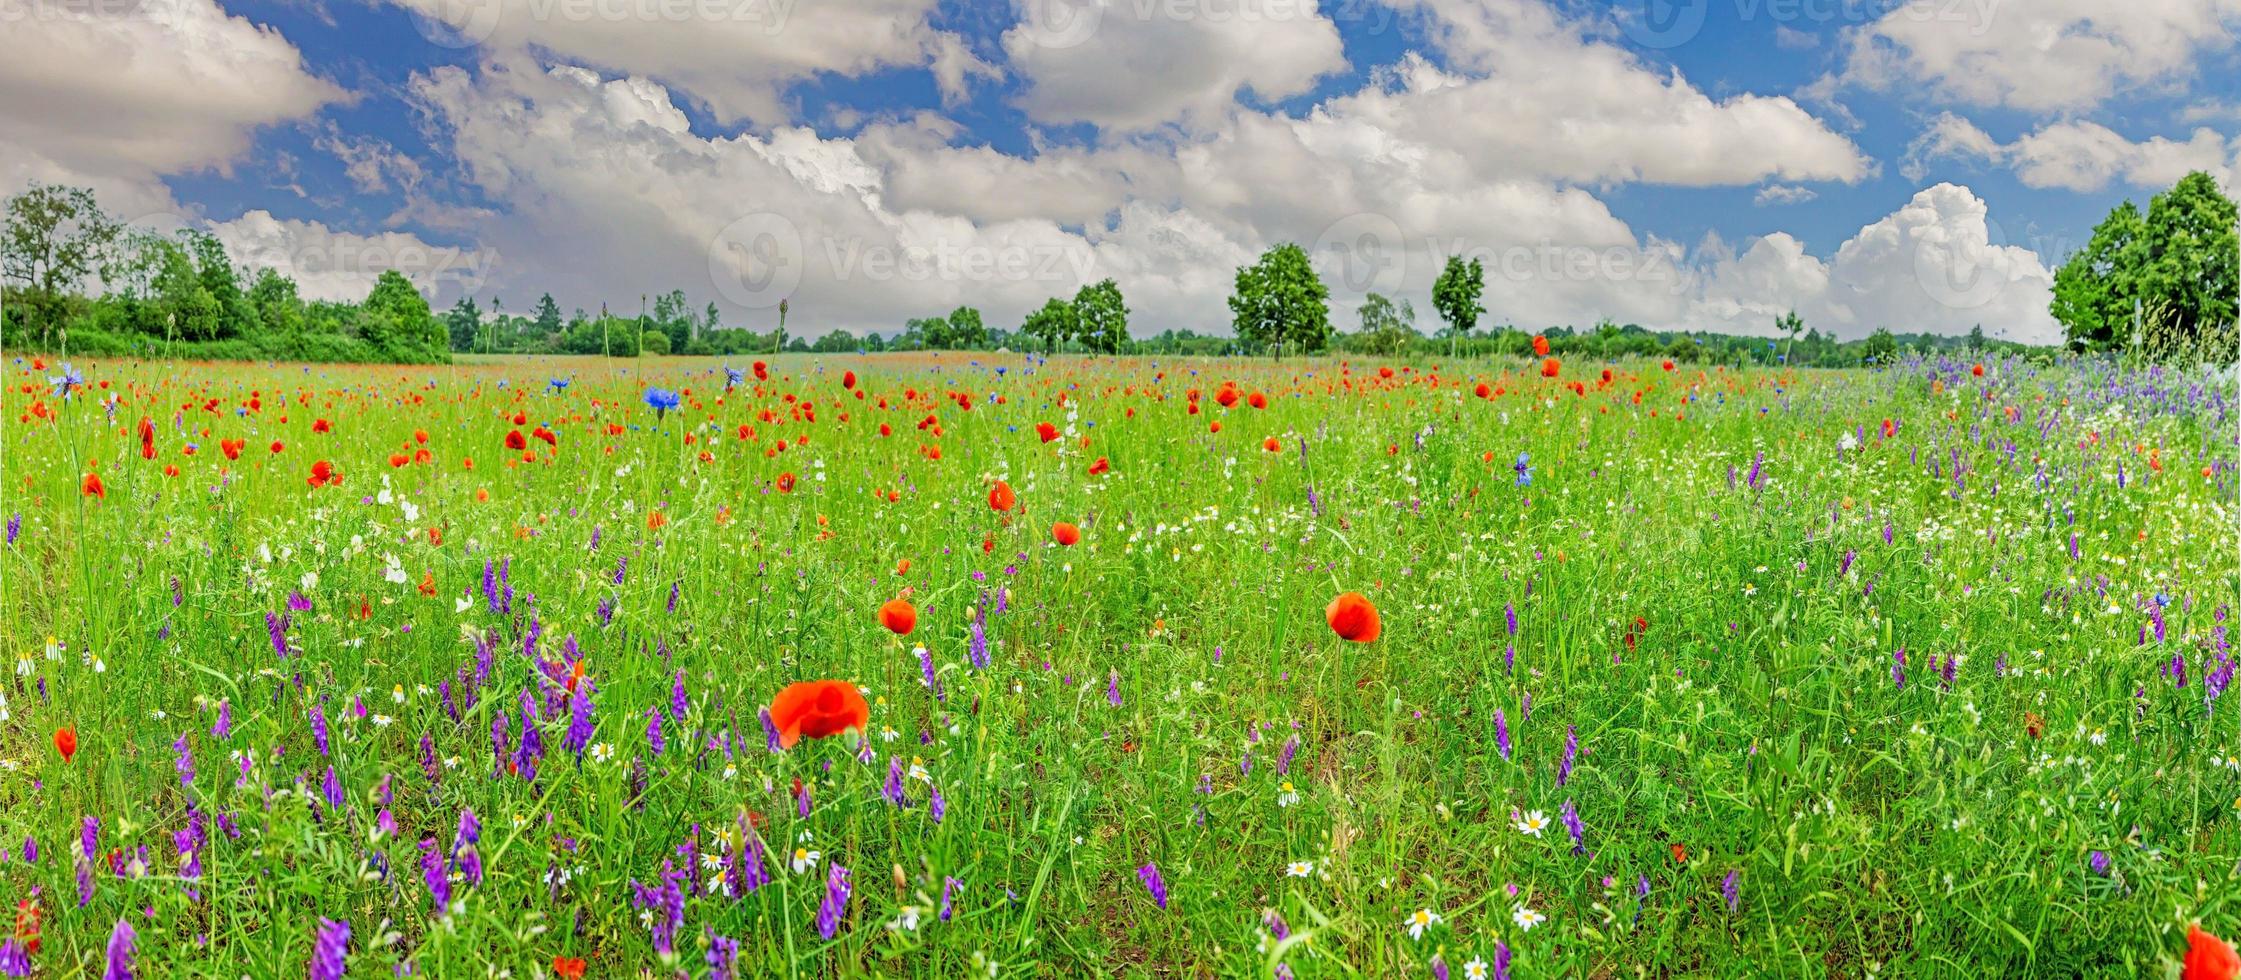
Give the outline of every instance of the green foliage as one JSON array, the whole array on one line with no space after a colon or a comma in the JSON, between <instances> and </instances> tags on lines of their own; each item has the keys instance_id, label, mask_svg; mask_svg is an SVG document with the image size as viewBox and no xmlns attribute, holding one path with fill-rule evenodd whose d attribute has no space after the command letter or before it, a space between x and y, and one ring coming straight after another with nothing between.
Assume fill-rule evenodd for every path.
<instances>
[{"instance_id":1,"label":"green foliage","mask_svg":"<svg viewBox=\"0 0 2241 980\"><path fill-rule=\"evenodd\" d=\"M1247 346L1280 355L1287 348L1299 352L1321 352L1328 344L1330 329L1327 301L1328 290L1314 271L1303 248L1289 242L1270 249L1253 264L1238 268L1232 295L1228 299L1234 331Z\"/></svg>"},{"instance_id":2,"label":"green foliage","mask_svg":"<svg viewBox=\"0 0 2241 980\"><path fill-rule=\"evenodd\" d=\"M1052 297L1042 307L1028 314L1021 328L1022 333L1042 341L1044 353L1055 353L1061 345L1079 333L1076 303Z\"/></svg>"},{"instance_id":3,"label":"green foliage","mask_svg":"<svg viewBox=\"0 0 2241 980\"><path fill-rule=\"evenodd\" d=\"M1076 334L1085 348L1096 353L1119 354L1128 342L1128 310L1116 282L1108 278L1079 289L1074 299L1072 323Z\"/></svg>"},{"instance_id":4,"label":"green foliage","mask_svg":"<svg viewBox=\"0 0 2241 980\"><path fill-rule=\"evenodd\" d=\"M1396 356L1406 351L1412 343L1423 339L1414 326L1413 306L1405 299L1397 303L1377 292L1369 292L1359 308L1360 331L1346 339L1349 349L1376 356Z\"/></svg>"},{"instance_id":5,"label":"green foliage","mask_svg":"<svg viewBox=\"0 0 2241 980\"><path fill-rule=\"evenodd\" d=\"M671 353L671 338L668 333L657 329L649 329L641 333L640 352L648 356L664 356Z\"/></svg>"},{"instance_id":6,"label":"green foliage","mask_svg":"<svg viewBox=\"0 0 2241 980\"><path fill-rule=\"evenodd\" d=\"M1482 260L1473 257L1467 264L1458 256L1450 256L1433 287L1433 304L1451 336L1465 337L1475 328L1478 317L1485 312L1480 300L1484 287Z\"/></svg>"},{"instance_id":7,"label":"green foliage","mask_svg":"<svg viewBox=\"0 0 2241 980\"><path fill-rule=\"evenodd\" d=\"M987 346L988 333L978 309L967 306L960 306L949 314L946 320L947 329L945 346L962 349L977 349Z\"/></svg>"},{"instance_id":8,"label":"green foliage","mask_svg":"<svg viewBox=\"0 0 2241 980\"><path fill-rule=\"evenodd\" d=\"M64 294L75 290L88 277L99 270L106 251L119 237L123 227L100 208L90 189L52 186L34 182L27 191L8 199L5 235L0 237L0 276L24 287L23 298L30 300L28 318L36 342L43 341L61 319Z\"/></svg>"},{"instance_id":9,"label":"green foliage","mask_svg":"<svg viewBox=\"0 0 2241 980\"><path fill-rule=\"evenodd\" d=\"M2127 348L2148 338L2135 336L2134 320L2151 320L2161 344L2219 356L2218 347L2229 351L2236 326L2236 298L2241 295L2241 232L2236 232L2237 208L2208 174L2195 171L2152 199L2144 216L2129 200L2119 205L2096 227L2086 247L2073 254L2056 272L2050 312L2063 324L2070 343L2087 349Z\"/></svg>"}]
</instances>

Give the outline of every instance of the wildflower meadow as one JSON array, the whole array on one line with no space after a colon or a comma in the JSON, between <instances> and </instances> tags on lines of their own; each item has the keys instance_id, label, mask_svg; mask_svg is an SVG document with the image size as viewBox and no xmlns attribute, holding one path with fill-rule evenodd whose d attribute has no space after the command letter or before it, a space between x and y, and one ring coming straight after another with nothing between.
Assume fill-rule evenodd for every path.
<instances>
[{"instance_id":1,"label":"wildflower meadow","mask_svg":"<svg viewBox=\"0 0 2241 980\"><path fill-rule=\"evenodd\" d=\"M9 359L0 487L0 631L11 668L0 685L0 897L13 904L0 975L48 977L1042 977L2233 976L2241 915L2241 704L2228 697L2241 546L2235 374L2113 360L1949 353L1848 370L1545 358L1164 359L953 353L652 359L490 358L433 367Z\"/></svg>"}]
</instances>

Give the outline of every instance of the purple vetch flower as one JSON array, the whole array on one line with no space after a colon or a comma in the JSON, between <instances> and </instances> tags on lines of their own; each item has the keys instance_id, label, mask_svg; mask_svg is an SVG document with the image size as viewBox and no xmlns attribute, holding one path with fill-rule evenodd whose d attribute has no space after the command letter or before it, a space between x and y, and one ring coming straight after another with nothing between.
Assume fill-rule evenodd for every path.
<instances>
[{"instance_id":1,"label":"purple vetch flower","mask_svg":"<svg viewBox=\"0 0 2241 980\"><path fill-rule=\"evenodd\" d=\"M424 775L431 786L437 785L440 781L440 769L432 737L424 733L420 742L420 760Z\"/></svg>"},{"instance_id":2,"label":"purple vetch flower","mask_svg":"<svg viewBox=\"0 0 2241 980\"><path fill-rule=\"evenodd\" d=\"M837 933L851 894L851 871L835 861L829 865L825 893L819 907L816 922L819 933L826 940L832 940Z\"/></svg>"},{"instance_id":3,"label":"purple vetch flower","mask_svg":"<svg viewBox=\"0 0 2241 980\"><path fill-rule=\"evenodd\" d=\"M1149 862L1137 869L1137 875L1159 909L1167 909L1168 893L1166 885L1157 868L1155 862Z\"/></svg>"},{"instance_id":4,"label":"purple vetch flower","mask_svg":"<svg viewBox=\"0 0 2241 980\"><path fill-rule=\"evenodd\" d=\"M890 756L890 764L882 792L885 799L897 808L908 808L909 804L904 785L904 770L899 756Z\"/></svg>"},{"instance_id":5,"label":"purple vetch flower","mask_svg":"<svg viewBox=\"0 0 2241 980\"><path fill-rule=\"evenodd\" d=\"M315 745L322 756L330 755L329 731L322 705L314 703L310 709L309 718Z\"/></svg>"},{"instance_id":6,"label":"purple vetch flower","mask_svg":"<svg viewBox=\"0 0 2241 980\"><path fill-rule=\"evenodd\" d=\"M659 757L665 752L666 742L663 732L662 715L658 707L649 706L647 714L648 722L646 733L648 742L654 756Z\"/></svg>"},{"instance_id":7,"label":"purple vetch flower","mask_svg":"<svg viewBox=\"0 0 2241 980\"><path fill-rule=\"evenodd\" d=\"M578 690L569 697L569 723L563 735L562 749L576 756L580 768L582 756L594 734L595 728L592 714L594 706L591 697L590 683L586 681L579 683Z\"/></svg>"},{"instance_id":8,"label":"purple vetch flower","mask_svg":"<svg viewBox=\"0 0 2241 980\"><path fill-rule=\"evenodd\" d=\"M686 718L690 704L685 685L685 672L679 668L674 675L670 707L673 718L681 724Z\"/></svg>"},{"instance_id":9,"label":"purple vetch flower","mask_svg":"<svg viewBox=\"0 0 2241 980\"><path fill-rule=\"evenodd\" d=\"M1746 478L1746 485L1756 491L1761 488L1763 473L1764 452L1760 451L1756 455Z\"/></svg>"},{"instance_id":10,"label":"purple vetch flower","mask_svg":"<svg viewBox=\"0 0 2241 980\"><path fill-rule=\"evenodd\" d=\"M725 875L730 894L735 897L751 893L770 882L772 877L764 862L765 845L756 833L746 815L742 813L739 819L739 836L742 843L727 856Z\"/></svg>"},{"instance_id":11,"label":"purple vetch flower","mask_svg":"<svg viewBox=\"0 0 2241 980\"><path fill-rule=\"evenodd\" d=\"M17 978L30 976L32 967L26 947L17 939L11 935L0 941L0 976L4 976Z\"/></svg>"},{"instance_id":12,"label":"purple vetch flower","mask_svg":"<svg viewBox=\"0 0 2241 980\"><path fill-rule=\"evenodd\" d=\"M191 747L187 734L183 730L173 745L176 754L175 769L179 777L182 790L190 789L195 775Z\"/></svg>"},{"instance_id":13,"label":"purple vetch flower","mask_svg":"<svg viewBox=\"0 0 2241 980\"><path fill-rule=\"evenodd\" d=\"M1503 712L1499 707L1494 710L1494 718L1496 746L1501 757L1505 762L1511 759L1511 742L1507 722Z\"/></svg>"},{"instance_id":14,"label":"purple vetch flower","mask_svg":"<svg viewBox=\"0 0 2241 980\"><path fill-rule=\"evenodd\" d=\"M1891 676L1896 689L1903 690L1905 683L1905 649L1901 647L1894 650L1893 663L1891 670Z\"/></svg>"},{"instance_id":15,"label":"purple vetch flower","mask_svg":"<svg viewBox=\"0 0 2241 980\"><path fill-rule=\"evenodd\" d=\"M725 938L708 928L707 932L708 944L705 959L710 968L709 980L735 980L739 945L735 940Z\"/></svg>"},{"instance_id":16,"label":"purple vetch flower","mask_svg":"<svg viewBox=\"0 0 2241 980\"><path fill-rule=\"evenodd\" d=\"M39 851L35 836L27 835L21 850L22 862L34 865L38 862Z\"/></svg>"},{"instance_id":17,"label":"purple vetch flower","mask_svg":"<svg viewBox=\"0 0 2241 980\"><path fill-rule=\"evenodd\" d=\"M1573 799L1567 797L1560 808L1560 819L1573 843L1573 854L1584 855L1584 826L1579 817Z\"/></svg>"},{"instance_id":18,"label":"purple vetch flower","mask_svg":"<svg viewBox=\"0 0 2241 980\"><path fill-rule=\"evenodd\" d=\"M291 624L292 617L268 612L266 618L269 639L278 656L283 660L288 659L291 649L287 636L287 632Z\"/></svg>"},{"instance_id":19,"label":"purple vetch flower","mask_svg":"<svg viewBox=\"0 0 2241 980\"><path fill-rule=\"evenodd\" d=\"M221 700L217 710L217 716L211 729L212 737L222 740L230 739L231 720L230 700Z\"/></svg>"},{"instance_id":20,"label":"purple vetch flower","mask_svg":"<svg viewBox=\"0 0 2241 980\"><path fill-rule=\"evenodd\" d=\"M1513 951L1498 939L1495 948L1495 955L1492 964L1493 980L1510 980L1510 967L1513 957Z\"/></svg>"},{"instance_id":21,"label":"purple vetch flower","mask_svg":"<svg viewBox=\"0 0 2241 980\"><path fill-rule=\"evenodd\" d=\"M1289 768L1299 746L1299 737L1295 734L1290 736L1280 749L1277 770L1278 776L1288 775Z\"/></svg>"},{"instance_id":22,"label":"purple vetch flower","mask_svg":"<svg viewBox=\"0 0 2241 980\"><path fill-rule=\"evenodd\" d=\"M920 663L922 684L933 692L938 702L946 703L946 696L938 677L930 650L922 644L914 647L913 651Z\"/></svg>"},{"instance_id":23,"label":"purple vetch flower","mask_svg":"<svg viewBox=\"0 0 2241 980\"><path fill-rule=\"evenodd\" d=\"M1559 789L1567 783L1573 768L1577 753L1578 745L1575 726L1568 726L1566 739L1557 770L1556 785Z\"/></svg>"},{"instance_id":24,"label":"purple vetch flower","mask_svg":"<svg viewBox=\"0 0 2241 980\"><path fill-rule=\"evenodd\" d=\"M2110 860L2105 851L2095 850L2090 853L2089 864L2094 874L2106 878L2110 872Z\"/></svg>"},{"instance_id":25,"label":"purple vetch flower","mask_svg":"<svg viewBox=\"0 0 2241 980\"><path fill-rule=\"evenodd\" d=\"M633 905L649 914L652 944L658 956L666 960L674 956L676 935L682 924L684 897L678 882L678 873L670 862L665 861L659 887L642 884L633 878L630 882L633 893Z\"/></svg>"},{"instance_id":26,"label":"purple vetch flower","mask_svg":"<svg viewBox=\"0 0 2241 980\"><path fill-rule=\"evenodd\" d=\"M681 580L674 580L668 595L666 613L675 614L679 599Z\"/></svg>"},{"instance_id":27,"label":"purple vetch flower","mask_svg":"<svg viewBox=\"0 0 2241 980\"><path fill-rule=\"evenodd\" d=\"M322 783L322 790L324 798L331 810L340 810L344 802L345 794L336 771L330 764L326 769Z\"/></svg>"},{"instance_id":28,"label":"purple vetch flower","mask_svg":"<svg viewBox=\"0 0 2241 980\"><path fill-rule=\"evenodd\" d=\"M1505 650L1505 672L1514 674L1514 666L1516 653L1514 644L1507 644Z\"/></svg>"},{"instance_id":29,"label":"purple vetch flower","mask_svg":"<svg viewBox=\"0 0 2241 980\"><path fill-rule=\"evenodd\" d=\"M1434 953L1428 964L1431 974L1435 980L1450 980L1450 974L1449 969L1444 960L1438 953Z\"/></svg>"},{"instance_id":30,"label":"purple vetch flower","mask_svg":"<svg viewBox=\"0 0 2241 980\"><path fill-rule=\"evenodd\" d=\"M342 980L347 974L347 957L351 930L347 921L332 920L322 917L319 921L309 972L310 980Z\"/></svg>"},{"instance_id":31,"label":"purple vetch flower","mask_svg":"<svg viewBox=\"0 0 2241 980\"><path fill-rule=\"evenodd\" d=\"M946 814L946 799L941 793L937 785L929 782L929 815L933 822L938 825L942 822Z\"/></svg>"},{"instance_id":32,"label":"purple vetch flower","mask_svg":"<svg viewBox=\"0 0 2241 980\"><path fill-rule=\"evenodd\" d=\"M20 512L11 513L6 525L5 542L11 546L15 544L20 532L22 518Z\"/></svg>"},{"instance_id":33,"label":"purple vetch flower","mask_svg":"<svg viewBox=\"0 0 2241 980\"><path fill-rule=\"evenodd\" d=\"M1722 881L1720 886L1723 897L1731 912L1739 912L1740 902L1739 869L1732 869Z\"/></svg>"},{"instance_id":34,"label":"purple vetch flower","mask_svg":"<svg viewBox=\"0 0 2241 980\"><path fill-rule=\"evenodd\" d=\"M758 716L765 735L768 751L772 754L781 754L783 750L781 743L781 734L769 712L767 707L758 708Z\"/></svg>"},{"instance_id":35,"label":"purple vetch flower","mask_svg":"<svg viewBox=\"0 0 2241 980\"><path fill-rule=\"evenodd\" d=\"M986 670L989 666L989 648L982 617L977 615L969 624L969 638L968 653L969 661L976 670Z\"/></svg>"},{"instance_id":36,"label":"purple vetch flower","mask_svg":"<svg viewBox=\"0 0 2241 980\"><path fill-rule=\"evenodd\" d=\"M1857 556L1857 551L1848 548L1840 562L1840 568L1838 578L1843 578L1847 576Z\"/></svg>"},{"instance_id":37,"label":"purple vetch flower","mask_svg":"<svg viewBox=\"0 0 2241 980\"><path fill-rule=\"evenodd\" d=\"M119 917L106 944L103 980L132 980L135 954L136 934L125 918Z\"/></svg>"},{"instance_id":38,"label":"purple vetch flower","mask_svg":"<svg viewBox=\"0 0 2241 980\"><path fill-rule=\"evenodd\" d=\"M1115 669L1110 672L1109 686L1106 698L1111 706L1117 708L1122 706L1123 700L1120 688L1118 671Z\"/></svg>"},{"instance_id":39,"label":"purple vetch flower","mask_svg":"<svg viewBox=\"0 0 2241 980\"><path fill-rule=\"evenodd\" d=\"M1516 612L1513 604L1505 603L1505 619L1508 636L1515 637L1518 632L1518 621Z\"/></svg>"}]
</instances>

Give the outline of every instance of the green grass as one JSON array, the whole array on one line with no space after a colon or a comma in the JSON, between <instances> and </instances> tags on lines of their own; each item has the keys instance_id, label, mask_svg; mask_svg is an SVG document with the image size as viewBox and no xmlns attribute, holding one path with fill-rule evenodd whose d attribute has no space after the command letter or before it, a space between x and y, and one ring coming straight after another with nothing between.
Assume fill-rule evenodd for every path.
<instances>
[{"instance_id":1,"label":"green grass","mask_svg":"<svg viewBox=\"0 0 2241 980\"><path fill-rule=\"evenodd\" d=\"M143 976L300 975L321 917L349 922L351 976L549 975L556 956L588 958L590 976L704 975L710 933L737 940L741 975L1090 975L1390 977L1513 951L1512 975L2068 976L2174 971L2188 923L2241 932L2241 730L2231 698L2205 707L2240 578L2233 376L2072 364L1912 362L1877 372L1746 369L1568 364L1560 383L1522 362L1374 364L904 356L781 358L728 393L716 361L501 360L435 368L97 363L66 403L28 361L11 363L0 507L22 524L0 556L7 701L0 841L37 840L38 862L0 861L1 896L40 908L39 976L96 973L120 917L135 928ZM688 894L673 967L660 961L631 893L753 810L778 855L802 844L853 870L854 891L834 940L816 931L824 867L739 896ZM536 780L495 772L490 723L540 687L522 637L534 618L548 661L571 635L584 658L604 760L562 749L566 717L543 716ZM789 681L854 680L872 701L870 766L847 735L769 753L755 712ZM447 852L463 808L480 818L486 878L439 918L421 877L420 840ZM1321 610L1341 590L1369 595L1385 624L1375 644L1339 641ZM489 683L455 723L434 688L476 663L470 629L494 638ZM193 807L210 819L198 878L184 879L175 841ZM921 616L907 641L883 631L874 610L907 589ZM988 670L968 664L969 621L1000 587L1008 608L987 614ZM510 563L512 614L493 613L482 591L486 562ZM80 908L78 834L96 815L102 855ZM891 760L925 766L900 809L881 795ZM295 590L307 598L278 657L266 628ZM503 440L543 423L557 436L525 462ZM1270 406L1220 408L1214 393L1232 379ZM645 385L690 391L657 425ZM925 687L911 643L927 645L947 701ZM1136 874L1151 861L1171 894L1159 910ZM1557 815L1570 800L1586 827L1579 855ZM196 777L182 788L172 743L185 733ZM306 486L315 459L344 473L341 486ZM333 731L323 757L306 716L317 704ZM1009 516L986 503L997 478L1018 493ZM64 725L83 743L66 765L50 739ZM1074 548L1049 543L1055 520L1083 526ZM1420 908L1443 920L1415 940L1403 925ZM680 669L691 706L681 723L668 708ZM1568 730L1578 737L1576 768L1556 786ZM442 761L433 784L419 762L423 735ZM140 457L139 418L153 423L156 459ZM384 777L396 834L376 831ZM650 751L650 711L661 711L666 753ZM345 805L321 798L330 765ZM1294 938L1269 942L1271 909ZM934 909L954 877L954 916Z\"/></svg>"}]
</instances>

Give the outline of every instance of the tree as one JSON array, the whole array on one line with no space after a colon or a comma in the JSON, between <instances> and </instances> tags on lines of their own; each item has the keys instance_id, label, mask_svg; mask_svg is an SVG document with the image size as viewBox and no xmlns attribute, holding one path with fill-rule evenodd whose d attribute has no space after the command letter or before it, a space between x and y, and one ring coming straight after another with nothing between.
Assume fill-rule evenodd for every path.
<instances>
[{"instance_id":1,"label":"tree","mask_svg":"<svg viewBox=\"0 0 2241 980\"><path fill-rule=\"evenodd\" d=\"M668 355L671 351L671 338L669 334L659 329L647 329L640 332L641 342L640 351L646 355Z\"/></svg>"},{"instance_id":2,"label":"tree","mask_svg":"<svg viewBox=\"0 0 2241 980\"><path fill-rule=\"evenodd\" d=\"M703 334L713 334L723 329L719 311L715 302L711 301L705 309L700 329Z\"/></svg>"},{"instance_id":3,"label":"tree","mask_svg":"<svg viewBox=\"0 0 2241 980\"><path fill-rule=\"evenodd\" d=\"M1477 318L1486 311L1479 301L1484 289L1482 261L1475 258L1466 263L1459 256L1450 256L1433 287L1433 300L1435 309L1446 324L1451 339L1465 338L1475 326Z\"/></svg>"},{"instance_id":4,"label":"tree","mask_svg":"<svg viewBox=\"0 0 2241 980\"><path fill-rule=\"evenodd\" d=\"M1784 347L1783 360L1788 361L1790 350L1797 338L1805 332L1806 326L1794 309L1775 320L1776 330L1789 338Z\"/></svg>"},{"instance_id":5,"label":"tree","mask_svg":"<svg viewBox=\"0 0 2241 980\"><path fill-rule=\"evenodd\" d=\"M1227 302L1233 314L1233 330L1249 345L1268 349L1279 356L1286 345L1305 351L1318 351L1327 346L1330 329L1327 304L1328 290L1313 270L1304 249L1289 243L1269 249L1254 264L1238 268L1233 291Z\"/></svg>"},{"instance_id":6,"label":"tree","mask_svg":"<svg viewBox=\"0 0 2241 980\"><path fill-rule=\"evenodd\" d=\"M976 349L986 346L989 337L980 312L971 306L960 306L947 316L947 345L959 349Z\"/></svg>"},{"instance_id":7,"label":"tree","mask_svg":"<svg viewBox=\"0 0 2241 980\"><path fill-rule=\"evenodd\" d=\"M294 336L302 332L305 324L304 305L299 296L297 284L291 279L268 267L260 269L249 290L248 300L265 332L281 336Z\"/></svg>"},{"instance_id":8,"label":"tree","mask_svg":"<svg viewBox=\"0 0 2241 980\"><path fill-rule=\"evenodd\" d=\"M415 362L446 360L447 331L433 316L426 300L401 273L391 269L381 273L361 308L360 336L395 360Z\"/></svg>"},{"instance_id":9,"label":"tree","mask_svg":"<svg viewBox=\"0 0 2241 980\"><path fill-rule=\"evenodd\" d=\"M533 320L536 330L541 337L550 337L560 334L564 328L561 311L549 292L540 297L533 316Z\"/></svg>"},{"instance_id":10,"label":"tree","mask_svg":"<svg viewBox=\"0 0 2241 980\"><path fill-rule=\"evenodd\" d=\"M1411 303L1404 299L1397 303L1377 292L1369 292L1359 308L1361 328L1356 341L1359 349L1366 353L1382 356L1393 356L1405 351L1410 342L1419 337L1414 324L1414 311Z\"/></svg>"},{"instance_id":11,"label":"tree","mask_svg":"<svg viewBox=\"0 0 2241 980\"><path fill-rule=\"evenodd\" d=\"M1030 313L1023 323L1021 331L1042 341L1045 353L1054 353L1060 344L1077 333L1076 305L1065 300L1052 297L1039 309Z\"/></svg>"},{"instance_id":12,"label":"tree","mask_svg":"<svg viewBox=\"0 0 2241 980\"><path fill-rule=\"evenodd\" d=\"M1889 328L1879 327L1862 344L1861 352L1863 360L1878 364L1887 363L1898 354L1898 343Z\"/></svg>"},{"instance_id":13,"label":"tree","mask_svg":"<svg viewBox=\"0 0 2241 980\"><path fill-rule=\"evenodd\" d=\"M151 289L168 338L176 340L201 341L216 339L221 328L219 321L221 310L202 280L186 247L176 242L166 240L159 243L160 256Z\"/></svg>"},{"instance_id":14,"label":"tree","mask_svg":"<svg viewBox=\"0 0 2241 980\"><path fill-rule=\"evenodd\" d=\"M195 257L198 277L219 310L218 338L242 337L254 332L256 315L240 285L240 274L233 264L222 242L214 236L204 232L190 231L183 233Z\"/></svg>"},{"instance_id":15,"label":"tree","mask_svg":"<svg viewBox=\"0 0 2241 980\"><path fill-rule=\"evenodd\" d=\"M2237 208L2210 176L2200 171L2187 174L2174 187L2152 198L2145 216L2129 201L2120 204L2096 226L2086 247L2071 255L2056 273L2050 310L2072 344L2094 348L2130 346L2138 340L2132 328L2135 312L2168 333L2168 341L2188 346L2212 342L2228 346L2235 323L2237 295L2241 295L2241 233L2236 230Z\"/></svg>"},{"instance_id":16,"label":"tree","mask_svg":"<svg viewBox=\"0 0 2241 980\"><path fill-rule=\"evenodd\" d=\"M481 320L481 314L472 296L462 296L445 316L451 350L460 352L473 350Z\"/></svg>"},{"instance_id":17,"label":"tree","mask_svg":"<svg viewBox=\"0 0 2241 980\"><path fill-rule=\"evenodd\" d=\"M32 322L41 337L60 320L62 297L97 269L124 227L101 210L90 189L32 184L28 190L8 200L6 230L0 241L0 271L6 279L22 283L27 289Z\"/></svg>"},{"instance_id":18,"label":"tree","mask_svg":"<svg viewBox=\"0 0 2241 980\"><path fill-rule=\"evenodd\" d=\"M1074 329L1086 348L1094 352L1116 354L1122 350L1128 339L1127 318L1128 310L1115 280L1108 278L1097 283L1085 286L1077 292L1072 305Z\"/></svg>"}]
</instances>

